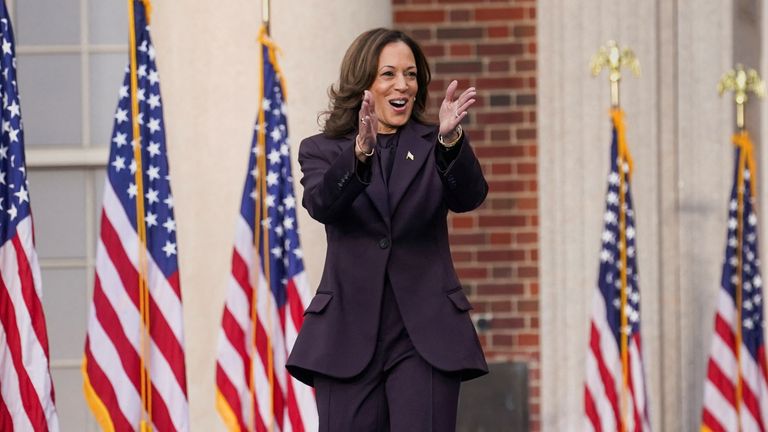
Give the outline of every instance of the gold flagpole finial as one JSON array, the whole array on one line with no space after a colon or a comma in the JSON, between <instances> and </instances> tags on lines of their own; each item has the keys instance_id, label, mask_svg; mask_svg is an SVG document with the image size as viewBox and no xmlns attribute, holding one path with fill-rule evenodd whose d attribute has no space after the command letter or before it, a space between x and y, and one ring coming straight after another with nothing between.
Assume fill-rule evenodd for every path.
<instances>
[{"instance_id":1,"label":"gold flagpole finial","mask_svg":"<svg viewBox=\"0 0 768 432\"><path fill-rule=\"evenodd\" d=\"M616 109L619 105L619 89L618 85L621 78L621 67L629 68L635 76L640 76L640 66L639 61L632 50L628 47L620 48L616 41L609 40L606 45L600 48L597 54L593 55L590 66L593 76L599 75L603 68L609 69L609 79L611 83L611 105Z\"/></svg>"},{"instance_id":2,"label":"gold flagpole finial","mask_svg":"<svg viewBox=\"0 0 768 432\"><path fill-rule=\"evenodd\" d=\"M736 105L736 123L739 130L745 129L745 122L744 107L749 98L747 93L752 92L759 98L763 97L765 93L765 84L755 69L745 69L743 65L737 64L735 68L725 73L718 84L718 92L721 96L725 91L733 91Z\"/></svg>"}]
</instances>

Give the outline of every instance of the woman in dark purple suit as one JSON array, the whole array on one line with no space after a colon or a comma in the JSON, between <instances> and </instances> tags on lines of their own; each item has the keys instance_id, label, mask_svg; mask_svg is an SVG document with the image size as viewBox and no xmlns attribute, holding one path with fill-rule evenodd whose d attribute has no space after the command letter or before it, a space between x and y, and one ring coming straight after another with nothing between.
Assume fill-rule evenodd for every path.
<instances>
[{"instance_id":1,"label":"woman in dark purple suit","mask_svg":"<svg viewBox=\"0 0 768 432\"><path fill-rule=\"evenodd\" d=\"M471 87L458 94L456 81L450 82L439 110L439 125L430 124L425 117L430 70L419 44L401 31L377 29L361 34L348 49L342 63L339 81L329 92L331 101L322 133L302 140L299 155L304 189L303 204L312 217L325 225L328 245L324 272L315 296L305 312L305 321L286 366L294 377L316 388L321 432L414 431L454 431L460 382L487 373L487 365L469 314L471 306L463 292L452 263L448 237L447 211L464 212L477 208L485 198L488 188L479 163L460 124L475 101L476 90Z\"/></svg>"}]
</instances>

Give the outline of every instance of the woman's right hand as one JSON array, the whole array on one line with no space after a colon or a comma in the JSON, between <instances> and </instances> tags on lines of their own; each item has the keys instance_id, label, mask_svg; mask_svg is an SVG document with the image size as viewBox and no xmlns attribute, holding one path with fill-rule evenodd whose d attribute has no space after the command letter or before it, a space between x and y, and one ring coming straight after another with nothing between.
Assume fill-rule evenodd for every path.
<instances>
[{"instance_id":1,"label":"woman's right hand","mask_svg":"<svg viewBox=\"0 0 768 432\"><path fill-rule=\"evenodd\" d=\"M378 120L375 113L374 101L371 93L367 90L364 91L363 99L359 113L358 124L359 122L358 134L356 138L355 151L358 160L365 162L373 153L376 141Z\"/></svg>"}]
</instances>

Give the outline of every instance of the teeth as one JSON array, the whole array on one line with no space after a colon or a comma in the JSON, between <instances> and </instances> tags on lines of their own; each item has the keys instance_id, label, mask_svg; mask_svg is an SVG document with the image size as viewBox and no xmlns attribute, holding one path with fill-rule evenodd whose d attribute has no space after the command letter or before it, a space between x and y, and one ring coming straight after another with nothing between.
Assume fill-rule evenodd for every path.
<instances>
[{"instance_id":1,"label":"teeth","mask_svg":"<svg viewBox=\"0 0 768 432\"><path fill-rule=\"evenodd\" d=\"M405 106L406 102L405 100L391 100L390 103L391 104L398 107L402 107Z\"/></svg>"}]
</instances>

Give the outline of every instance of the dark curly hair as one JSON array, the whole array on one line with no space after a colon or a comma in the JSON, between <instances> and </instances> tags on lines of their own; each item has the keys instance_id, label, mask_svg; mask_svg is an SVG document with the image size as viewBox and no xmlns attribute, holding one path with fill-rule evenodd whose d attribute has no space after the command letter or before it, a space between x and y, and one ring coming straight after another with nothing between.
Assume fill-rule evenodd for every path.
<instances>
[{"instance_id":1,"label":"dark curly hair","mask_svg":"<svg viewBox=\"0 0 768 432\"><path fill-rule=\"evenodd\" d=\"M321 113L320 117L325 117L323 132L327 135L333 137L340 137L357 129L358 113L361 106L364 91L370 88L376 77L380 54L384 47L391 43L400 41L406 44L413 53L416 64L418 88L411 116L422 124L426 122L425 114L426 104L428 97L428 86L431 80L431 72L425 56L422 50L415 40L401 31L382 28L377 28L361 34L355 39L346 52L341 64L339 80L336 85L329 88L328 92L330 100L329 110Z\"/></svg>"}]
</instances>

